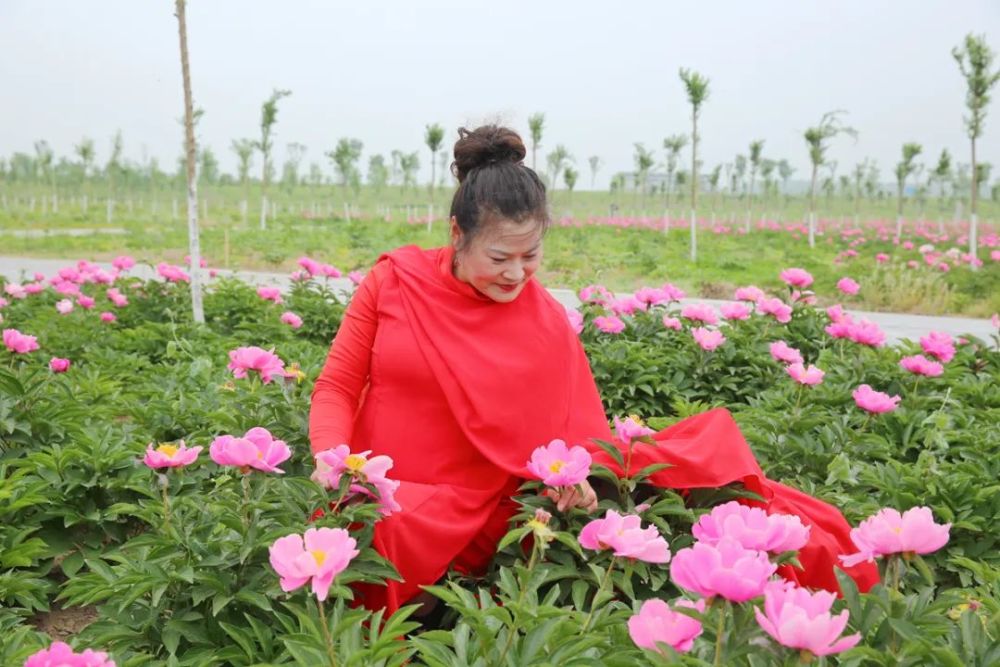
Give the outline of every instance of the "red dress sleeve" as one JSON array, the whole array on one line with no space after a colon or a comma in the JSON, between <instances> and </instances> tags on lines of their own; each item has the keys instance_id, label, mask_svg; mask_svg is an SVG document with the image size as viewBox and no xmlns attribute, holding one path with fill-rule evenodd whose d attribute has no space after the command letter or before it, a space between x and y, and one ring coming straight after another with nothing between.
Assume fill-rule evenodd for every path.
<instances>
[{"instance_id":1,"label":"red dress sleeve","mask_svg":"<svg viewBox=\"0 0 1000 667\"><path fill-rule=\"evenodd\" d=\"M323 369L314 386L311 401L309 420L309 436L313 454L351 441L354 419L360 406L369 381L371 357L378 322L377 297L384 274L388 267L386 262L376 264L361 283L350 301L329 352Z\"/></svg>"}]
</instances>

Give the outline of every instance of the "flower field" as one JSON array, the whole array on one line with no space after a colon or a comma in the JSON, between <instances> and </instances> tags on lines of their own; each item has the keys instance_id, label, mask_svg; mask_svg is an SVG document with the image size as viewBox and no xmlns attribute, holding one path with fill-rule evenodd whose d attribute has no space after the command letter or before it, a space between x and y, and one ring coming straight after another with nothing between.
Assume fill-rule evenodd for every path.
<instances>
[{"instance_id":1,"label":"flower field","mask_svg":"<svg viewBox=\"0 0 1000 667\"><path fill-rule=\"evenodd\" d=\"M635 470L611 444L603 447L627 474L620 478L573 443L538 443L518 500L522 506L484 579L453 574L429 591L447 605L433 620L417 618L411 605L389 618L352 606L353 585L378 584L396 573L371 547L373 525L396 509L391 460L339 447L312 460L306 435L310 393L350 295L329 289L336 268L304 257L290 291L258 289L233 279L211 281L205 300L206 325L193 325L186 267L161 264L157 281L129 277L132 259L121 256L112 271L84 262L26 282L3 282L0 305L0 664L7 665L657 665L1000 665L1000 331L990 340L928 332L919 340L888 348L883 331L837 306L814 308L867 288L861 275L818 295L810 271L793 266L768 279L782 289L739 288L724 307L676 304L683 290L667 282L618 299L598 284L581 290L582 307L567 316L583 341L609 417L624 448L649 445L651 431L717 406L730 410L769 477L833 503L855 527L848 563L876 561L882 582L864 594L841 572L842 596L800 588L775 577L779 567L793 567L810 529L791 516L770 514L733 500L754 498L739 486L679 493L650 486L651 468ZM596 511L560 510L554 497L586 478L599 492ZM87 619L57 637L41 632L75 611Z\"/></svg>"}]
</instances>

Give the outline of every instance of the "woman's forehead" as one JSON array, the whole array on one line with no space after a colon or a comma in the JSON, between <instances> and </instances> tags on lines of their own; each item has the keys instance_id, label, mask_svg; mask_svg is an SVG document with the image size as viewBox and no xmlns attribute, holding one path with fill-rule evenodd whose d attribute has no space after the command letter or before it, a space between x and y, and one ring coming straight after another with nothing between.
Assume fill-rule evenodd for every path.
<instances>
[{"instance_id":1,"label":"woman's forehead","mask_svg":"<svg viewBox=\"0 0 1000 667\"><path fill-rule=\"evenodd\" d=\"M488 233L483 235L484 246L501 250L520 250L529 249L539 245L542 239L542 228L540 224L529 221L518 223L510 221L498 221Z\"/></svg>"}]
</instances>

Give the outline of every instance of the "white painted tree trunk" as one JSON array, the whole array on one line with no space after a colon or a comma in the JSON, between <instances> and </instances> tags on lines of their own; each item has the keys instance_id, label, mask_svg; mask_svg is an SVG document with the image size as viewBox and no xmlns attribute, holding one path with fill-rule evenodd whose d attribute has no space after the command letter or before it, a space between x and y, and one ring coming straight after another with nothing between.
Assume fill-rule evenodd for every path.
<instances>
[{"instance_id":1,"label":"white painted tree trunk","mask_svg":"<svg viewBox=\"0 0 1000 667\"><path fill-rule=\"evenodd\" d=\"M262 195L261 201L260 216L260 220L259 222L261 230L266 230L266 226L268 211L268 200L266 195Z\"/></svg>"},{"instance_id":2,"label":"white painted tree trunk","mask_svg":"<svg viewBox=\"0 0 1000 667\"><path fill-rule=\"evenodd\" d=\"M351 213L350 208L347 202L345 201L343 205L345 218L346 222L350 223L351 219Z\"/></svg>"},{"instance_id":3,"label":"white painted tree trunk","mask_svg":"<svg viewBox=\"0 0 1000 667\"><path fill-rule=\"evenodd\" d=\"M978 270L975 260L977 259L978 245L978 217L977 213L972 213L970 217L969 248L969 254L971 257L970 268L975 271Z\"/></svg>"},{"instance_id":4,"label":"white painted tree trunk","mask_svg":"<svg viewBox=\"0 0 1000 667\"><path fill-rule=\"evenodd\" d=\"M814 211L810 211L808 215L808 240L810 248L814 248L815 246L816 217Z\"/></svg>"},{"instance_id":5,"label":"white painted tree trunk","mask_svg":"<svg viewBox=\"0 0 1000 667\"><path fill-rule=\"evenodd\" d=\"M175 222L178 217L178 203L175 197L172 201L172 218Z\"/></svg>"},{"instance_id":6,"label":"white painted tree trunk","mask_svg":"<svg viewBox=\"0 0 1000 667\"><path fill-rule=\"evenodd\" d=\"M53 212L58 214L59 210L59 201L58 194L52 194L52 204Z\"/></svg>"},{"instance_id":7,"label":"white painted tree trunk","mask_svg":"<svg viewBox=\"0 0 1000 667\"><path fill-rule=\"evenodd\" d=\"M240 203L240 211L242 223L242 226L246 227L248 222L248 203L246 199L242 199Z\"/></svg>"},{"instance_id":8,"label":"white painted tree trunk","mask_svg":"<svg viewBox=\"0 0 1000 667\"><path fill-rule=\"evenodd\" d=\"M895 237L898 242L901 238L903 222L903 218L902 215L897 215L896 224L896 230Z\"/></svg>"},{"instance_id":9,"label":"white painted tree trunk","mask_svg":"<svg viewBox=\"0 0 1000 667\"><path fill-rule=\"evenodd\" d=\"M432 229L433 217L433 204L428 204L427 211L427 232L431 233Z\"/></svg>"},{"instance_id":10,"label":"white painted tree trunk","mask_svg":"<svg viewBox=\"0 0 1000 667\"><path fill-rule=\"evenodd\" d=\"M84 215L87 215L89 208L89 202L88 195L84 194L82 200L82 211Z\"/></svg>"},{"instance_id":11,"label":"white painted tree trunk","mask_svg":"<svg viewBox=\"0 0 1000 667\"><path fill-rule=\"evenodd\" d=\"M194 132L193 107L187 47L185 10L185 0L176 0L176 14L178 19L185 115L185 135L187 190L187 207L191 284L192 311L194 323L204 324L200 260L200 247L197 204L196 147Z\"/></svg>"}]
</instances>

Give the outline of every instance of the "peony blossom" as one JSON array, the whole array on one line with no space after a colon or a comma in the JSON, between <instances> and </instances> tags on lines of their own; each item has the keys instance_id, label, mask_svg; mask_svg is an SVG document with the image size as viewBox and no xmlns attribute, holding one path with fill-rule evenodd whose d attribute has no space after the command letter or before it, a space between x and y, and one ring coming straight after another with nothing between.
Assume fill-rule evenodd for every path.
<instances>
[{"instance_id":1,"label":"peony blossom","mask_svg":"<svg viewBox=\"0 0 1000 667\"><path fill-rule=\"evenodd\" d=\"M109 311L105 311L100 313L100 321L107 323L112 323L117 320L117 316L113 313Z\"/></svg>"},{"instance_id":2,"label":"peony blossom","mask_svg":"<svg viewBox=\"0 0 1000 667\"><path fill-rule=\"evenodd\" d=\"M802 289L809 287L814 281L813 276L806 270L799 268L789 268L782 271L779 276L781 280L791 287Z\"/></svg>"},{"instance_id":3,"label":"peony blossom","mask_svg":"<svg viewBox=\"0 0 1000 667\"><path fill-rule=\"evenodd\" d=\"M744 602L762 594L769 577L776 571L777 565L771 563L766 552L744 548L735 538L723 535L716 544L697 542L691 547L678 551L674 556L670 571L673 582L680 587L705 597L717 595L734 602Z\"/></svg>"},{"instance_id":4,"label":"peony blossom","mask_svg":"<svg viewBox=\"0 0 1000 667\"><path fill-rule=\"evenodd\" d=\"M168 264L164 262L160 262L157 266L157 273L167 281L170 282L190 282L190 277L184 270L177 266Z\"/></svg>"},{"instance_id":5,"label":"peony blossom","mask_svg":"<svg viewBox=\"0 0 1000 667\"><path fill-rule=\"evenodd\" d=\"M593 323L596 328L603 332L617 334L622 332L625 328L625 323L621 319L613 315L608 316L599 316L594 318Z\"/></svg>"},{"instance_id":6,"label":"peony blossom","mask_svg":"<svg viewBox=\"0 0 1000 667\"><path fill-rule=\"evenodd\" d=\"M75 653L69 645L60 641L55 641L50 646L34 653L25 660L23 667L116 667L116 663L104 652L87 649L80 653Z\"/></svg>"},{"instance_id":7,"label":"peony blossom","mask_svg":"<svg viewBox=\"0 0 1000 667\"><path fill-rule=\"evenodd\" d=\"M65 358L51 357L49 364L50 369L55 373L63 373L67 371L71 365L71 361Z\"/></svg>"},{"instance_id":8,"label":"peony blossom","mask_svg":"<svg viewBox=\"0 0 1000 667\"><path fill-rule=\"evenodd\" d=\"M877 263L885 263L889 261L890 257L887 253L877 253L875 257Z\"/></svg>"},{"instance_id":9,"label":"peony blossom","mask_svg":"<svg viewBox=\"0 0 1000 667\"><path fill-rule=\"evenodd\" d=\"M871 413L877 414L894 411L897 407L902 397L895 395L891 397L888 394L874 390L868 384L864 384L853 391L852 395L858 407Z\"/></svg>"},{"instance_id":10,"label":"peony blossom","mask_svg":"<svg viewBox=\"0 0 1000 667\"><path fill-rule=\"evenodd\" d=\"M112 262L112 266L120 271L126 271L135 265L135 260L131 256L123 255L121 256L117 256Z\"/></svg>"},{"instance_id":11,"label":"peony blossom","mask_svg":"<svg viewBox=\"0 0 1000 667\"><path fill-rule=\"evenodd\" d=\"M826 312L832 323L836 323L844 321L850 322L852 319L850 315L845 312L840 304L836 304L826 308Z\"/></svg>"},{"instance_id":12,"label":"peony blossom","mask_svg":"<svg viewBox=\"0 0 1000 667\"><path fill-rule=\"evenodd\" d=\"M658 599L652 599L644 601L638 613L628 619L629 636L638 647L658 651L657 643L667 644L677 652L686 652L690 650L695 639L702 634L702 623L698 620L682 613L673 611L665 601ZM696 602L684 599L674 602L674 608L683 607L696 610L702 614L705 609L705 600L701 599Z\"/></svg>"},{"instance_id":13,"label":"peony blossom","mask_svg":"<svg viewBox=\"0 0 1000 667\"><path fill-rule=\"evenodd\" d=\"M817 385L822 382L825 372L813 365L806 367L801 363L794 363L786 366L786 371L793 380L800 384L807 385Z\"/></svg>"},{"instance_id":14,"label":"peony blossom","mask_svg":"<svg viewBox=\"0 0 1000 667\"><path fill-rule=\"evenodd\" d=\"M401 510L401 506L395 501L394 494L400 483L389 479L384 475L394 466L391 457L382 454L369 458L370 451L352 453L348 445L342 444L333 448L319 452L316 456L316 468L310 478L326 489L339 489L341 477L346 474L358 483L352 483L349 488L352 494L360 494L374 498L380 502L380 509L383 515L388 516L393 512ZM375 487L377 493L373 494L360 483L368 483Z\"/></svg>"},{"instance_id":15,"label":"peony blossom","mask_svg":"<svg viewBox=\"0 0 1000 667\"><path fill-rule=\"evenodd\" d=\"M803 525L798 516L782 514L767 514L763 509L744 505L736 501L730 501L713 508L711 512L702 516L692 528L693 535L700 542L712 545L716 544L725 536L737 541L743 548L777 553L799 550L809 541L810 527Z\"/></svg>"},{"instance_id":16,"label":"peony blossom","mask_svg":"<svg viewBox=\"0 0 1000 667\"><path fill-rule=\"evenodd\" d=\"M757 310L762 314L767 315L771 315L780 323L785 324L791 321L792 308L783 302L778 297L772 298L762 298L757 303Z\"/></svg>"},{"instance_id":17,"label":"peony blossom","mask_svg":"<svg viewBox=\"0 0 1000 667\"><path fill-rule=\"evenodd\" d=\"M251 468L264 472L285 473L277 466L291 457L291 450L285 442L274 438L268 430L261 427L254 427L238 438L230 435L219 436L210 444L210 457L217 465L238 467L247 473Z\"/></svg>"},{"instance_id":18,"label":"peony blossom","mask_svg":"<svg viewBox=\"0 0 1000 667\"><path fill-rule=\"evenodd\" d=\"M900 362L900 366L913 374L931 377L936 377L942 375L944 369L942 364L931 360L922 355L914 355L902 358Z\"/></svg>"},{"instance_id":19,"label":"peony blossom","mask_svg":"<svg viewBox=\"0 0 1000 667\"><path fill-rule=\"evenodd\" d=\"M273 353L273 347L270 351L254 346L240 347L229 352L230 362L227 367L233 374L236 379L241 379L247 377L247 371L257 371L265 384L270 383L274 376L284 375L284 363L278 356Z\"/></svg>"},{"instance_id":20,"label":"peony blossom","mask_svg":"<svg viewBox=\"0 0 1000 667\"><path fill-rule=\"evenodd\" d=\"M307 272L310 277L322 274L322 264L306 256L302 256L297 261L298 265L302 267Z\"/></svg>"},{"instance_id":21,"label":"peony blossom","mask_svg":"<svg viewBox=\"0 0 1000 667\"><path fill-rule=\"evenodd\" d=\"M578 297L582 303L597 303L602 305L611 301L614 297L603 285L589 285L579 290Z\"/></svg>"},{"instance_id":22,"label":"peony blossom","mask_svg":"<svg viewBox=\"0 0 1000 667\"><path fill-rule=\"evenodd\" d=\"M9 283L4 288L6 293L14 299L23 299L27 297L27 292L21 284Z\"/></svg>"},{"instance_id":23,"label":"peony blossom","mask_svg":"<svg viewBox=\"0 0 1000 667\"><path fill-rule=\"evenodd\" d=\"M718 323L718 317L714 309L708 304L699 303L697 304L691 304L684 306L681 310L680 314L683 318L707 324L714 325Z\"/></svg>"},{"instance_id":24,"label":"peony blossom","mask_svg":"<svg viewBox=\"0 0 1000 667\"><path fill-rule=\"evenodd\" d=\"M991 323L994 328L1000 329L1000 313L994 313L990 319Z\"/></svg>"},{"instance_id":25,"label":"peony blossom","mask_svg":"<svg viewBox=\"0 0 1000 667\"><path fill-rule=\"evenodd\" d=\"M69 299L63 299L56 302L55 307L58 313L62 315L66 315L73 311L74 307L73 302Z\"/></svg>"},{"instance_id":26,"label":"peony blossom","mask_svg":"<svg viewBox=\"0 0 1000 667\"><path fill-rule=\"evenodd\" d=\"M625 297L612 299L606 306L614 315L629 315L633 314L637 311L644 311L648 308L648 304L638 299L633 294Z\"/></svg>"},{"instance_id":27,"label":"peony blossom","mask_svg":"<svg viewBox=\"0 0 1000 667\"><path fill-rule=\"evenodd\" d=\"M360 553L356 542L344 528L308 528L303 535L293 534L277 539L269 549L269 562L280 577L280 585L283 591L291 592L311 581L312 591L321 603L325 600L335 577L346 569L352 559Z\"/></svg>"},{"instance_id":28,"label":"peony blossom","mask_svg":"<svg viewBox=\"0 0 1000 667\"><path fill-rule=\"evenodd\" d=\"M16 329L4 329L2 333L3 342L7 349L16 354L26 354L39 349L36 336L23 334Z\"/></svg>"},{"instance_id":29,"label":"peony blossom","mask_svg":"<svg viewBox=\"0 0 1000 667\"><path fill-rule=\"evenodd\" d=\"M554 439L547 445L538 447L533 451L530 459L527 463L527 470L541 480L545 485L553 487L576 485L585 480L589 474L592 458L589 452L581 446L575 446L568 448L563 440Z\"/></svg>"},{"instance_id":30,"label":"peony blossom","mask_svg":"<svg viewBox=\"0 0 1000 667\"><path fill-rule=\"evenodd\" d=\"M578 335L583 331L584 325L584 319L582 314L574 308L566 307L566 312L568 321L572 330Z\"/></svg>"},{"instance_id":31,"label":"peony blossom","mask_svg":"<svg viewBox=\"0 0 1000 667\"><path fill-rule=\"evenodd\" d=\"M682 330L682 323L678 318L672 317L668 314L665 314L662 319L662 322L665 328L676 330Z\"/></svg>"},{"instance_id":32,"label":"peony blossom","mask_svg":"<svg viewBox=\"0 0 1000 667\"><path fill-rule=\"evenodd\" d=\"M634 298L640 302L649 306L664 305L668 304L673 300L670 293L662 288L642 287L634 293Z\"/></svg>"},{"instance_id":33,"label":"peony blossom","mask_svg":"<svg viewBox=\"0 0 1000 667\"><path fill-rule=\"evenodd\" d=\"M721 331L708 329L703 327L695 327L691 332L693 337L699 346L704 350L709 351L713 351L723 344L727 340Z\"/></svg>"},{"instance_id":34,"label":"peony blossom","mask_svg":"<svg viewBox=\"0 0 1000 667\"><path fill-rule=\"evenodd\" d=\"M837 289L846 295L856 295L860 289L860 284L848 277L843 277L836 284Z\"/></svg>"},{"instance_id":35,"label":"peony blossom","mask_svg":"<svg viewBox=\"0 0 1000 667\"><path fill-rule=\"evenodd\" d=\"M340 278L342 275L341 271L334 266L329 264L320 264L320 270L323 276L327 278Z\"/></svg>"},{"instance_id":36,"label":"peony blossom","mask_svg":"<svg viewBox=\"0 0 1000 667\"><path fill-rule=\"evenodd\" d=\"M633 440L652 435L656 432L645 425L643 421L635 416L629 416L619 420L617 417L613 419L613 424L618 440L626 445L630 445Z\"/></svg>"},{"instance_id":37,"label":"peony blossom","mask_svg":"<svg viewBox=\"0 0 1000 667\"><path fill-rule=\"evenodd\" d=\"M841 561L848 567L864 561L871 561L881 556L899 553L927 554L936 551L945 545L949 539L950 523L942 524L935 523L931 510L927 507L919 506L910 509L901 514L897 509L885 508L860 523L850 534L852 542L859 549L858 553L840 556Z\"/></svg>"},{"instance_id":38,"label":"peony blossom","mask_svg":"<svg viewBox=\"0 0 1000 667\"><path fill-rule=\"evenodd\" d=\"M853 322L847 326L847 337L851 340L856 343L873 347L880 347L884 345L886 338L886 334L877 324L866 319L862 319L857 322Z\"/></svg>"},{"instance_id":39,"label":"peony blossom","mask_svg":"<svg viewBox=\"0 0 1000 667\"><path fill-rule=\"evenodd\" d=\"M628 558L653 563L667 563L670 559L669 547L654 525L641 528L641 518L637 515L621 515L613 510L608 510L604 518L592 520L582 529L578 539L581 546L593 550L612 549L615 557Z\"/></svg>"},{"instance_id":40,"label":"peony blossom","mask_svg":"<svg viewBox=\"0 0 1000 667\"><path fill-rule=\"evenodd\" d=\"M685 291L669 282L663 284L660 289L664 292L671 301L679 301L687 296L686 295Z\"/></svg>"},{"instance_id":41,"label":"peony blossom","mask_svg":"<svg viewBox=\"0 0 1000 667\"><path fill-rule=\"evenodd\" d=\"M199 446L188 449L183 440L176 445L167 443L161 444L154 449L152 444L148 445L145 455L142 460L145 465L153 469L179 467L184 467L194 462L203 448Z\"/></svg>"},{"instance_id":42,"label":"peony blossom","mask_svg":"<svg viewBox=\"0 0 1000 667\"><path fill-rule=\"evenodd\" d=\"M348 277L351 282L356 286L360 285L364 278L365 274L360 271L355 270L348 273Z\"/></svg>"},{"instance_id":43,"label":"peony blossom","mask_svg":"<svg viewBox=\"0 0 1000 667\"><path fill-rule=\"evenodd\" d=\"M764 611L753 608L759 626L776 641L786 647L808 652L815 656L823 656L843 652L855 646L861 639L860 633L840 637L849 619L849 612L844 610L835 616L830 613L836 595L828 591L811 592L786 581L771 581L764 590Z\"/></svg>"},{"instance_id":44,"label":"peony blossom","mask_svg":"<svg viewBox=\"0 0 1000 667\"><path fill-rule=\"evenodd\" d=\"M932 331L928 334L920 338L919 341L923 350L927 354L935 357L943 363L948 363L955 355L955 347L951 336L947 333L935 331Z\"/></svg>"},{"instance_id":45,"label":"peony blossom","mask_svg":"<svg viewBox=\"0 0 1000 667\"><path fill-rule=\"evenodd\" d=\"M115 306L120 308L128 305L128 299L116 288L109 288L106 292L107 297Z\"/></svg>"},{"instance_id":46,"label":"peony blossom","mask_svg":"<svg viewBox=\"0 0 1000 667\"><path fill-rule=\"evenodd\" d=\"M274 302L274 303L279 304L283 302L280 289L276 287L261 286L257 288L257 294L261 299Z\"/></svg>"},{"instance_id":47,"label":"peony blossom","mask_svg":"<svg viewBox=\"0 0 1000 667\"><path fill-rule=\"evenodd\" d=\"M93 308L96 302L92 297L82 294L77 297L77 304L81 307L88 310Z\"/></svg>"},{"instance_id":48,"label":"peony blossom","mask_svg":"<svg viewBox=\"0 0 1000 667\"><path fill-rule=\"evenodd\" d=\"M301 327L303 323L302 319L296 313L289 311L285 311L280 317L280 321L292 327L293 329L297 329Z\"/></svg>"},{"instance_id":49,"label":"peony blossom","mask_svg":"<svg viewBox=\"0 0 1000 667\"><path fill-rule=\"evenodd\" d=\"M756 303L758 301L767 297L763 290L755 286L751 285L735 289L734 299L741 301L748 301Z\"/></svg>"},{"instance_id":50,"label":"peony blossom","mask_svg":"<svg viewBox=\"0 0 1000 667\"><path fill-rule=\"evenodd\" d=\"M796 363L801 363L804 361L800 352L796 349L788 345L785 341L780 340L770 343L769 350L773 359L789 364Z\"/></svg>"},{"instance_id":51,"label":"peony blossom","mask_svg":"<svg viewBox=\"0 0 1000 667\"><path fill-rule=\"evenodd\" d=\"M746 304L739 302L727 302L720 305L720 311L723 318L729 320L745 320L749 318L751 314L751 309Z\"/></svg>"}]
</instances>

